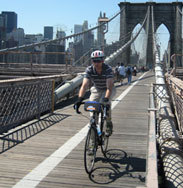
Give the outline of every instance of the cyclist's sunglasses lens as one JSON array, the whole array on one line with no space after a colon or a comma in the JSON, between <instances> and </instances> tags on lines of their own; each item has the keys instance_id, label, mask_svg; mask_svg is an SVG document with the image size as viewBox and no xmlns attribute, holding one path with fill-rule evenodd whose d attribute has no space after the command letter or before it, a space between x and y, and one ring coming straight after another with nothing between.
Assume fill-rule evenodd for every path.
<instances>
[{"instance_id":1,"label":"cyclist's sunglasses lens","mask_svg":"<svg viewBox=\"0 0 183 188\"><path fill-rule=\"evenodd\" d=\"M100 60L93 60L94 63L99 63L103 61Z\"/></svg>"}]
</instances>

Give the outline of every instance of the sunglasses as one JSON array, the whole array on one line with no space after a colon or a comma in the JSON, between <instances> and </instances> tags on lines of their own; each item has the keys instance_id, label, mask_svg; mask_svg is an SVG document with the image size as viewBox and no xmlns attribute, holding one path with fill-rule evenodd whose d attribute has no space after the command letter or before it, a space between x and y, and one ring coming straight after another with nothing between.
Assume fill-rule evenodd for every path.
<instances>
[{"instance_id":1,"label":"sunglasses","mask_svg":"<svg viewBox=\"0 0 183 188\"><path fill-rule=\"evenodd\" d=\"M103 62L103 60L93 60L93 63L99 63Z\"/></svg>"}]
</instances>

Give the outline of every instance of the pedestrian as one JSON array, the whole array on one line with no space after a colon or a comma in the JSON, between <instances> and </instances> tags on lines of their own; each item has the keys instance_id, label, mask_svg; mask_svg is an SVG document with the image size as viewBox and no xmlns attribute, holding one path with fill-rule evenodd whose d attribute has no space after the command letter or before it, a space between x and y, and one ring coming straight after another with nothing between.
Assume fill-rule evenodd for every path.
<instances>
[{"instance_id":1,"label":"pedestrian","mask_svg":"<svg viewBox=\"0 0 183 188\"><path fill-rule=\"evenodd\" d=\"M122 62L121 64L118 70L119 70L119 74L120 84L123 85L123 80L124 80L126 75L125 68L124 64Z\"/></svg>"},{"instance_id":2,"label":"pedestrian","mask_svg":"<svg viewBox=\"0 0 183 188\"><path fill-rule=\"evenodd\" d=\"M128 81L129 86L130 85L132 80L132 68L129 64L126 69L126 74Z\"/></svg>"},{"instance_id":3,"label":"pedestrian","mask_svg":"<svg viewBox=\"0 0 183 188\"><path fill-rule=\"evenodd\" d=\"M92 51L91 57L92 61L92 65L88 66L86 69L85 74L82 85L79 91L78 98L77 102L74 104L74 108L77 112L84 98L86 91L90 84L91 83L93 84L91 88L90 87L90 92L91 92L89 100L91 101L95 101L104 103L109 105L109 110L107 114L106 122L106 131L109 137L112 133L113 129L113 125L111 117L111 102L112 98L115 94L114 80L114 76L112 68L108 65L104 63L104 55L103 51L97 50L93 52Z\"/></svg>"},{"instance_id":4,"label":"pedestrian","mask_svg":"<svg viewBox=\"0 0 183 188\"><path fill-rule=\"evenodd\" d=\"M115 71L114 71L117 83L119 80L119 71L120 63L117 63L117 66L115 67Z\"/></svg>"},{"instance_id":5,"label":"pedestrian","mask_svg":"<svg viewBox=\"0 0 183 188\"><path fill-rule=\"evenodd\" d=\"M133 68L133 75L136 76L137 74L137 67L135 65Z\"/></svg>"}]
</instances>

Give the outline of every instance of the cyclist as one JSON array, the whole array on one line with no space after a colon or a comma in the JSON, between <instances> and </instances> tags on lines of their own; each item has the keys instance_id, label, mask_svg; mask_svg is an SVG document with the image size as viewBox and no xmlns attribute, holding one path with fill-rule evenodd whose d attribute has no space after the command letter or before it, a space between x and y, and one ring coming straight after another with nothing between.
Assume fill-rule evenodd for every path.
<instances>
[{"instance_id":1,"label":"cyclist","mask_svg":"<svg viewBox=\"0 0 183 188\"><path fill-rule=\"evenodd\" d=\"M111 67L108 65L104 63L104 55L103 51L97 50L91 53L91 55L92 65L86 68L85 74L82 85L79 91L78 98L77 102L74 105L74 109L78 110L84 98L85 93L91 83L93 85L90 89L91 94L89 100L92 101L96 101L109 105L109 109L107 114L106 125L107 123L106 131L109 137L111 135L113 130L113 126L111 118L111 105L110 105L112 97L115 95L114 79L114 75Z\"/></svg>"}]
</instances>

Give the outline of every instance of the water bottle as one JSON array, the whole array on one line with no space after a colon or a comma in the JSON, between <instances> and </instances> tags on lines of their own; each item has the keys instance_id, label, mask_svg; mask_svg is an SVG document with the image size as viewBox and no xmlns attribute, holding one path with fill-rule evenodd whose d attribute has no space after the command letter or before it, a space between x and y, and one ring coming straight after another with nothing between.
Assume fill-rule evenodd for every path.
<instances>
[{"instance_id":1,"label":"water bottle","mask_svg":"<svg viewBox=\"0 0 183 188\"><path fill-rule=\"evenodd\" d=\"M101 134L102 134L100 129L100 125L97 124L97 131L99 137Z\"/></svg>"}]
</instances>

